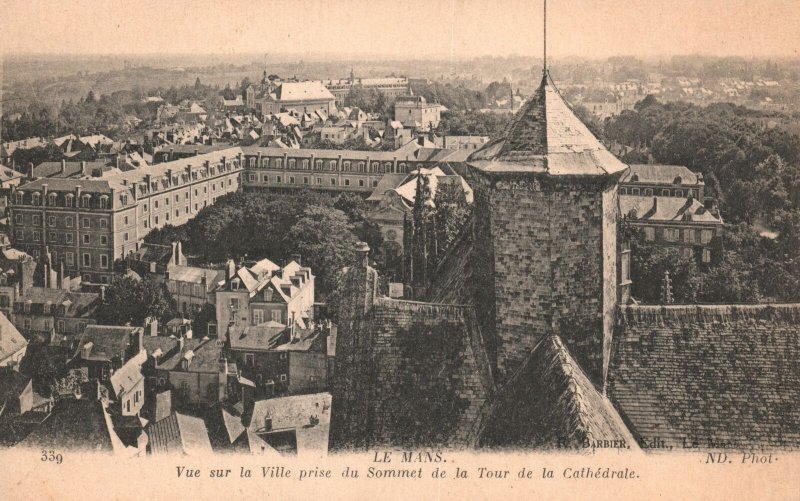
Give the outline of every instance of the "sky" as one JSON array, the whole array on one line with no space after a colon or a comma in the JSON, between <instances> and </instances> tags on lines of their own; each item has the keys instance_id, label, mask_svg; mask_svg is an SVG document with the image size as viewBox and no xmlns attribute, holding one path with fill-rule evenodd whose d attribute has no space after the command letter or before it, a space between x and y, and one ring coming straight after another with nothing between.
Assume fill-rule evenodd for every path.
<instances>
[{"instance_id":1,"label":"sky","mask_svg":"<svg viewBox=\"0 0 800 501\"><path fill-rule=\"evenodd\" d=\"M0 48L3 53L104 54L207 53L310 54L327 53L411 58L428 57L462 58L486 55L542 55L542 0L121 0L0 0L0 10L3 14ZM548 54L554 58L570 56L605 57L616 55L652 56L691 54L754 56L800 56L800 0L550 0L548 7Z\"/></svg>"}]
</instances>

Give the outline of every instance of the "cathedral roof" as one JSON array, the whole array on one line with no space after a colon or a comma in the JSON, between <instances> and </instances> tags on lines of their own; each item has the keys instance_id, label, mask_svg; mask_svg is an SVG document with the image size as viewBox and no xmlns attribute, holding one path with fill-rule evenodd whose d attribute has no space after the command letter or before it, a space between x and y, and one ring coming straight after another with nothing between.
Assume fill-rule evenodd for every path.
<instances>
[{"instance_id":1,"label":"cathedral roof","mask_svg":"<svg viewBox=\"0 0 800 501\"><path fill-rule=\"evenodd\" d=\"M557 176L600 176L623 172L627 167L605 148L574 113L555 86L550 76L546 72L538 89L514 116L503 138L488 143L469 157L468 162L484 172L513 173L539 172Z\"/></svg>"}]
</instances>

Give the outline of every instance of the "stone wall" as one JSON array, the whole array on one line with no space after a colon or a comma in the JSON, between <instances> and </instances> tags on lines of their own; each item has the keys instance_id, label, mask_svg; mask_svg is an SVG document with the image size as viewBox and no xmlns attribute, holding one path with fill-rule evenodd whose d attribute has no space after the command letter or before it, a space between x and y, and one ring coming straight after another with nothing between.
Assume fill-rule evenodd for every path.
<instances>
[{"instance_id":1,"label":"stone wall","mask_svg":"<svg viewBox=\"0 0 800 501\"><path fill-rule=\"evenodd\" d=\"M486 329L487 339L492 331L496 350L498 380L509 378L545 334L556 333L564 340L594 382L602 382L604 341L610 338L616 301L616 188L609 179L587 180L576 178L561 180L546 176L540 178L530 174L489 177L474 171L471 180L476 195L475 218L475 268L477 287L484 296L475 298L481 323L494 318L494 330Z\"/></svg>"},{"instance_id":2,"label":"stone wall","mask_svg":"<svg viewBox=\"0 0 800 501\"><path fill-rule=\"evenodd\" d=\"M350 269L343 280L354 286L357 293L335 297L338 326L336 372L333 384L332 447L341 449L386 446L441 446L455 448L474 446L477 442L479 428L493 391L493 381L479 329L471 307L396 300L373 295L368 309L364 310L360 292L372 293L371 289L358 286L363 278L376 279L375 271Z\"/></svg>"}]
</instances>

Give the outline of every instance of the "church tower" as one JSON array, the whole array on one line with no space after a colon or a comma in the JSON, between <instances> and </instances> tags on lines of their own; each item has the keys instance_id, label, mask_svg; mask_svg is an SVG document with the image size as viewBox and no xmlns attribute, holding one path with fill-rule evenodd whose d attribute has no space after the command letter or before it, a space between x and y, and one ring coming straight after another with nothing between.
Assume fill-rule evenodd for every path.
<instances>
[{"instance_id":1,"label":"church tower","mask_svg":"<svg viewBox=\"0 0 800 501\"><path fill-rule=\"evenodd\" d=\"M562 97L545 69L540 86L514 116L503 138L489 143L468 158L468 176L475 195L474 249L477 315L497 378L501 383L511 377L542 338L550 334L558 334L597 385L601 384L607 367L617 299L617 256L616 241L618 202L617 183L626 166L612 155L576 116Z\"/></svg>"}]
</instances>

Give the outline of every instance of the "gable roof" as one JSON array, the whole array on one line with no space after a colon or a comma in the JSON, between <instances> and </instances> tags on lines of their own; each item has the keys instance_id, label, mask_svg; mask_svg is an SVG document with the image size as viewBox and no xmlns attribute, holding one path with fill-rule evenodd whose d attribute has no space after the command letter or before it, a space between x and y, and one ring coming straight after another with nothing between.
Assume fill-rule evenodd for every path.
<instances>
[{"instance_id":1,"label":"gable roof","mask_svg":"<svg viewBox=\"0 0 800 501\"><path fill-rule=\"evenodd\" d=\"M785 448L800 449L800 369L800 305L779 305L627 306L622 308L622 322L615 335L608 380L608 392L637 437L649 438L656 437L676 447L697 442L700 448L711 448L713 443L737 450Z\"/></svg>"},{"instance_id":2,"label":"gable roof","mask_svg":"<svg viewBox=\"0 0 800 501\"><path fill-rule=\"evenodd\" d=\"M315 100L335 100L333 94L323 85L317 81L309 81L305 82L286 82L277 87L274 94L276 100L286 102L292 101Z\"/></svg>"},{"instance_id":3,"label":"gable roof","mask_svg":"<svg viewBox=\"0 0 800 501\"><path fill-rule=\"evenodd\" d=\"M126 350L130 339L130 335L139 329L138 327L118 326L96 325L88 325L82 335L75 353L75 357L81 356L79 358L86 360L109 361ZM91 342L91 347L88 354L84 353L83 347Z\"/></svg>"},{"instance_id":4,"label":"gable roof","mask_svg":"<svg viewBox=\"0 0 800 501\"><path fill-rule=\"evenodd\" d=\"M17 445L26 448L48 448L57 447L66 449L87 450L109 452L113 450L111 434L101 402L96 399L67 399L59 401L48 418L29 435Z\"/></svg>"},{"instance_id":5,"label":"gable roof","mask_svg":"<svg viewBox=\"0 0 800 501\"><path fill-rule=\"evenodd\" d=\"M469 163L484 172L539 172L557 176L569 175L576 176L603 176L624 171L627 167L609 152L579 119L558 91L548 73L544 74L539 87L532 96L514 116L503 138L490 142L469 156Z\"/></svg>"},{"instance_id":6,"label":"gable roof","mask_svg":"<svg viewBox=\"0 0 800 501\"><path fill-rule=\"evenodd\" d=\"M636 448L636 443L610 401L599 392L589 380L557 335L551 335L543 339L532 351L525 363L503 390L482 433L481 440L484 445L504 447L514 446L552 448L562 445L581 447L586 439L613 440L624 441L626 445ZM569 444L558 443L566 438Z\"/></svg>"},{"instance_id":7,"label":"gable roof","mask_svg":"<svg viewBox=\"0 0 800 501\"><path fill-rule=\"evenodd\" d=\"M192 456L200 456L213 452L205 423L202 419L177 413L173 413L169 416L152 424L148 429L149 440L151 453L155 455L166 454L180 454Z\"/></svg>"},{"instance_id":8,"label":"gable roof","mask_svg":"<svg viewBox=\"0 0 800 501\"><path fill-rule=\"evenodd\" d=\"M22 336L18 330L8 319L3 313L0 313L0 362L20 351L28 345L28 341Z\"/></svg>"},{"instance_id":9,"label":"gable roof","mask_svg":"<svg viewBox=\"0 0 800 501\"><path fill-rule=\"evenodd\" d=\"M237 325L232 328L229 337L231 349L237 350L267 350L272 349L278 346L283 338L282 334L286 331L286 325L271 320L254 326Z\"/></svg>"},{"instance_id":10,"label":"gable roof","mask_svg":"<svg viewBox=\"0 0 800 501\"><path fill-rule=\"evenodd\" d=\"M326 455L328 448L332 397L330 393L320 393L268 399L255 402L253 409L248 432L259 436L263 439L271 433L285 431L294 431L298 456L311 455ZM266 417L271 417L271 431L264 430ZM316 424L312 424L312 416L317 418Z\"/></svg>"}]
</instances>

